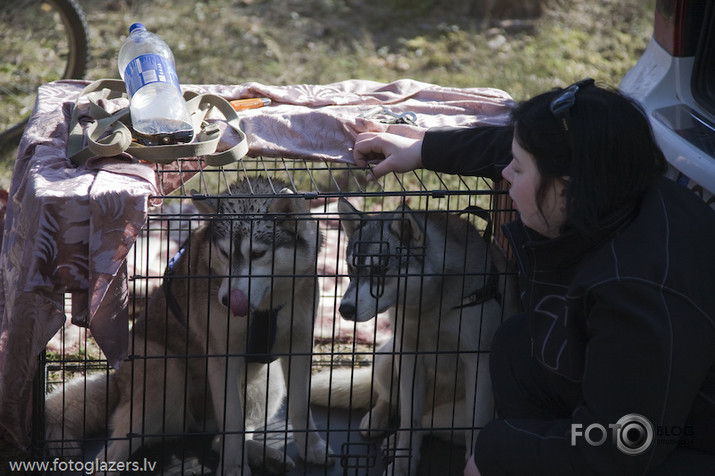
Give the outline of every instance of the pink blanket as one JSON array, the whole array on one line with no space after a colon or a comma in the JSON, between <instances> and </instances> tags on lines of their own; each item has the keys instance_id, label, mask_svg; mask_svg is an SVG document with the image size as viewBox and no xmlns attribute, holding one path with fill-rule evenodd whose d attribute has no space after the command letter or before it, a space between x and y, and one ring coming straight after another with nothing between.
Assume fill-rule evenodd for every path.
<instances>
[{"instance_id":1,"label":"pink blanket","mask_svg":"<svg viewBox=\"0 0 715 476\"><path fill-rule=\"evenodd\" d=\"M149 205L161 201L155 197L170 193L176 184L167 174L159 184L155 168L125 156L91 160L82 168L74 168L65 155L69 118L75 99L87 83L80 81L60 81L40 87L36 106L19 148L8 201L0 261L1 284L0 289L0 423L5 437L24 448L29 445L31 386L37 367L37 357L65 321L64 293L72 293L72 323L88 327L111 364L117 367L127 355L127 303L128 299L126 257L146 219ZM188 90L216 93L230 99L249 97L269 97L273 103L269 107L241 112L243 128L249 137L249 155L351 162L351 146L357 134L364 131L391 131L417 137L427 128L441 126L473 126L504 123L513 104L503 91L485 88L464 89L446 88L405 79L389 84L352 80L328 85L267 86L255 83L240 85L187 85ZM375 117L360 117L374 112L378 106L387 106L393 113L415 112L416 125L384 124ZM236 139L225 133L224 144L230 144ZM126 105L126 100L116 99L116 107ZM335 315L330 308L324 314ZM328 338L322 330L319 337Z\"/></svg>"}]
</instances>

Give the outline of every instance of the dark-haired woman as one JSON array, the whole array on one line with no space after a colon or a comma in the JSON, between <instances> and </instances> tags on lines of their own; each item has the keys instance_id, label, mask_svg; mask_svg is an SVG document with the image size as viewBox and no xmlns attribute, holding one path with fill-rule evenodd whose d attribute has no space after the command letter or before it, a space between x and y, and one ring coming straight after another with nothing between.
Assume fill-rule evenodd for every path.
<instances>
[{"instance_id":1,"label":"dark-haired woman","mask_svg":"<svg viewBox=\"0 0 715 476\"><path fill-rule=\"evenodd\" d=\"M368 174L373 178L421 167L443 172L478 175L507 180L519 219L504 226L518 265L523 313L506 320L493 340L490 364L498 418L482 429L464 475L564 475L715 474L715 212L685 188L663 177L667 164L639 107L617 92L585 80L566 88L545 93L515 107L508 127L429 130L422 141L393 135L365 133L359 136L354 149L357 165L373 164Z\"/></svg>"}]
</instances>

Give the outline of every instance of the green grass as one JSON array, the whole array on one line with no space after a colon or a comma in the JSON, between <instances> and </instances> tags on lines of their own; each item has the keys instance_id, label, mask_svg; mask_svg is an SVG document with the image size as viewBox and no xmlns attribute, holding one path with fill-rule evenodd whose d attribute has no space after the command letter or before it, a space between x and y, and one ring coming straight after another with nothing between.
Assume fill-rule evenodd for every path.
<instances>
[{"instance_id":1,"label":"green grass","mask_svg":"<svg viewBox=\"0 0 715 476\"><path fill-rule=\"evenodd\" d=\"M354 78L388 82L404 78L453 87L493 87L505 90L518 101L557 86L563 86L588 75L615 87L644 50L651 35L654 0L604 0L597 2L585 0L547 0L541 18L525 20L490 20L456 15L439 2L390 0L358 2L354 0L214 0L201 2L158 0L147 2L120 0L79 1L86 13L90 29L92 58L87 79L117 77L116 60L118 50L130 24L140 20L163 38L174 50L180 81L189 84L239 84L252 81L275 85L298 84L323 84ZM15 150L0 151L0 187L8 188ZM0 124L8 124L9 107L0 112ZM0 72L13 69L10 60L3 57Z\"/></svg>"}]
</instances>

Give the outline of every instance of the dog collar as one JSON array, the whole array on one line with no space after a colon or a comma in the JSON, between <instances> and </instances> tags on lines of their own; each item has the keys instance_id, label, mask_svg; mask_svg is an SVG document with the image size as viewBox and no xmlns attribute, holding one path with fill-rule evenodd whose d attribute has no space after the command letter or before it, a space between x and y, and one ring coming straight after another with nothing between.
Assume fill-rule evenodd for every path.
<instances>
[{"instance_id":1,"label":"dog collar","mask_svg":"<svg viewBox=\"0 0 715 476\"><path fill-rule=\"evenodd\" d=\"M482 287L478 289L473 293L463 298L461 303L458 305L453 307L453 309L459 309L478 305L486 302L492 299L501 300L501 296L498 290L498 285L496 281L496 274L488 276L486 284Z\"/></svg>"},{"instance_id":2,"label":"dog collar","mask_svg":"<svg viewBox=\"0 0 715 476\"><path fill-rule=\"evenodd\" d=\"M180 322L185 323L186 319L182 310L173 292L171 283L177 262L181 259L185 252L189 241L187 240L169 262L165 271L163 281L163 286L166 300L169 308L174 315Z\"/></svg>"},{"instance_id":3,"label":"dog collar","mask_svg":"<svg viewBox=\"0 0 715 476\"><path fill-rule=\"evenodd\" d=\"M273 347L276 339L277 321L277 316L282 307L262 311L252 311L250 315L249 330L249 338L246 353L246 360L250 363L260 363L267 364L275 361L278 357L273 352Z\"/></svg>"}]
</instances>

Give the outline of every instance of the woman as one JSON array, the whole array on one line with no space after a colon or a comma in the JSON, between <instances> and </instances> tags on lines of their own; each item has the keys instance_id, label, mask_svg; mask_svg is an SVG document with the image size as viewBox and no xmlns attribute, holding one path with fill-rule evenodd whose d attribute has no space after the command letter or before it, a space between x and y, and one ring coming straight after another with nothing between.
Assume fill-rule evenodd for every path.
<instances>
[{"instance_id":1,"label":"woman","mask_svg":"<svg viewBox=\"0 0 715 476\"><path fill-rule=\"evenodd\" d=\"M386 134L361 134L356 142L354 154L357 165L373 164L368 174L374 179L392 171L400 172L422 167L443 172L481 175L510 182L510 195L520 218L504 227L518 264L523 313L506 320L493 340L490 363L498 418L482 429L464 475L707 474L715 471L715 212L685 188L663 177L667 164L640 109L618 93L586 79L567 88L542 94L516 107L509 127L429 130L422 141Z\"/></svg>"}]
</instances>

